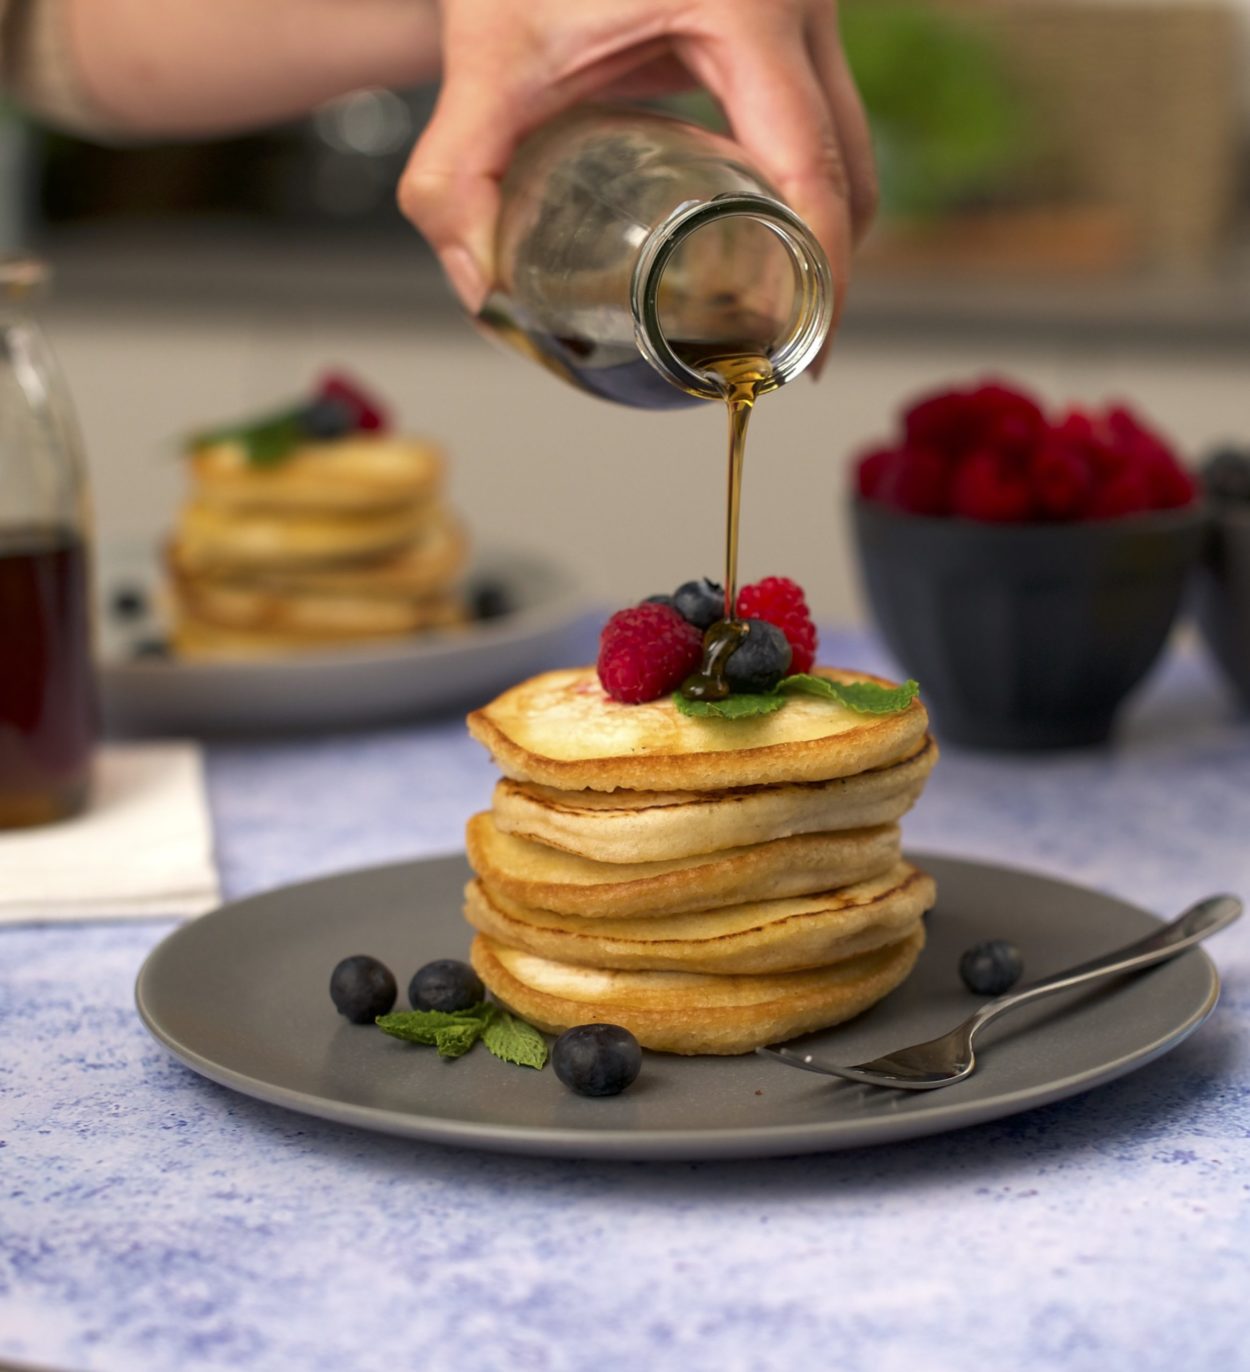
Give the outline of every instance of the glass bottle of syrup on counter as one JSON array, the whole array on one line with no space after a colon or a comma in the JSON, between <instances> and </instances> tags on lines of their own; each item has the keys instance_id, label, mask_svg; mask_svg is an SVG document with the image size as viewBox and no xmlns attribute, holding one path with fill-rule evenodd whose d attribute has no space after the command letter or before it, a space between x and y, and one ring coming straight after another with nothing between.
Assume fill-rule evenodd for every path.
<instances>
[{"instance_id":1,"label":"glass bottle of syrup on counter","mask_svg":"<svg viewBox=\"0 0 1250 1372\"><path fill-rule=\"evenodd\" d=\"M58 367L27 307L46 277L42 265L28 258L0 258L0 829L37 825L73 816L87 804L97 720L92 662L87 497L80 438Z\"/></svg>"}]
</instances>

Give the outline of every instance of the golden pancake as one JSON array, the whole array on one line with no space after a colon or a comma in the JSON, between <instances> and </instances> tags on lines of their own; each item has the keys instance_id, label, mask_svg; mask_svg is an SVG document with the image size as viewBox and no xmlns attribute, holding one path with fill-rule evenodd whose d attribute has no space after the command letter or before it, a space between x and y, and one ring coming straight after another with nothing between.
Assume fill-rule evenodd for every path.
<instances>
[{"instance_id":1,"label":"golden pancake","mask_svg":"<svg viewBox=\"0 0 1250 1372\"><path fill-rule=\"evenodd\" d=\"M233 509L193 501L182 510L171 551L172 563L186 574L237 568L313 567L382 557L398 553L422 533L438 515L437 506L421 502L351 513L279 513L267 510Z\"/></svg>"},{"instance_id":2,"label":"golden pancake","mask_svg":"<svg viewBox=\"0 0 1250 1372\"><path fill-rule=\"evenodd\" d=\"M669 861L631 864L600 863L498 831L488 812L472 817L465 832L469 865L495 889L521 904L593 919L632 916L653 917L732 904L825 891L883 873L900 860L899 826L886 824L872 829L782 838L772 842Z\"/></svg>"},{"instance_id":3,"label":"golden pancake","mask_svg":"<svg viewBox=\"0 0 1250 1372\"><path fill-rule=\"evenodd\" d=\"M938 755L937 745L927 738L911 757L894 765L828 781L755 787L713 792L567 791L504 779L497 783L491 806L498 829L601 862L620 863L663 861L763 842L796 834L864 828L898 821L917 800Z\"/></svg>"},{"instance_id":4,"label":"golden pancake","mask_svg":"<svg viewBox=\"0 0 1250 1372\"><path fill-rule=\"evenodd\" d=\"M226 630L269 635L351 639L407 634L460 622L466 617L464 609L455 595L434 595L421 599L384 598L350 594L260 590L239 583L185 578L176 583L173 593L181 615Z\"/></svg>"},{"instance_id":5,"label":"golden pancake","mask_svg":"<svg viewBox=\"0 0 1250 1372\"><path fill-rule=\"evenodd\" d=\"M266 567L208 574L249 585L260 590L340 595L385 599L422 599L445 588L459 576L467 560L468 542L461 524L443 510L432 511L430 524L418 537L395 553L373 559L325 566L288 568Z\"/></svg>"},{"instance_id":6,"label":"golden pancake","mask_svg":"<svg viewBox=\"0 0 1250 1372\"><path fill-rule=\"evenodd\" d=\"M236 660L322 651L327 648L364 647L410 637L413 631L412 625L394 633L351 631L341 628L320 631L256 627L251 629L221 625L198 617L175 599L172 608L170 641L174 652L180 656L202 659L217 658ZM456 598L428 602L428 616L418 627L422 629L449 628L465 622L467 612Z\"/></svg>"},{"instance_id":7,"label":"golden pancake","mask_svg":"<svg viewBox=\"0 0 1250 1372\"><path fill-rule=\"evenodd\" d=\"M743 974L790 971L829 965L903 938L935 901L933 879L902 861L883 875L822 894L758 902L658 918L588 919L525 906L480 879L470 883L465 892L465 914L470 924L501 943L561 962L601 968Z\"/></svg>"},{"instance_id":8,"label":"golden pancake","mask_svg":"<svg viewBox=\"0 0 1250 1372\"><path fill-rule=\"evenodd\" d=\"M825 699L797 694L774 714L745 720L699 719L679 714L670 696L637 706L615 702L603 690L593 666L545 673L517 685L468 717L469 732L488 747L506 777L567 790L671 790L716 791L735 787L829 780L888 765L912 754L927 732L927 714L918 699L901 711L886 716L857 713ZM815 673L837 681L881 680L858 673L816 667Z\"/></svg>"},{"instance_id":9,"label":"golden pancake","mask_svg":"<svg viewBox=\"0 0 1250 1372\"><path fill-rule=\"evenodd\" d=\"M762 975L714 975L684 972L600 970L547 959L505 945L482 933L474 937L470 957L474 967L493 996L537 1027L553 1034L584 1023L609 1022L628 1028L645 1048L681 1054L737 1054L842 1022L869 1008L905 979L924 945L923 924L918 924L900 941L823 968Z\"/></svg>"},{"instance_id":10,"label":"golden pancake","mask_svg":"<svg viewBox=\"0 0 1250 1372\"><path fill-rule=\"evenodd\" d=\"M238 443L226 442L200 447L190 457L192 473L204 503L236 509L263 509L293 512L369 510L416 503L430 498L442 485L445 459L437 447L423 440L386 434L357 433L329 441L302 444L271 466L253 466Z\"/></svg>"}]
</instances>

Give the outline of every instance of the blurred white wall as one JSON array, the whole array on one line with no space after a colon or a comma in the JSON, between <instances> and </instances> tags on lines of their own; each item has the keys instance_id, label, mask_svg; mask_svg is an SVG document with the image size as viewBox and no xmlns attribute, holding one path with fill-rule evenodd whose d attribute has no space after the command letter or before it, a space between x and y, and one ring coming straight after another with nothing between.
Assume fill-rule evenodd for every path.
<instances>
[{"instance_id":1,"label":"blurred white wall","mask_svg":"<svg viewBox=\"0 0 1250 1372\"><path fill-rule=\"evenodd\" d=\"M258 411L297 394L327 365L343 363L390 399L404 428L440 438L452 457L454 493L480 546L508 544L545 547L580 573L591 596L622 604L703 574L721 577L724 506L724 417L713 404L663 415L636 412L581 396L512 355L499 352L445 314L426 326L307 312L174 311L72 308L62 299L45 319L79 407L94 477L100 534L105 543L158 543L183 489L176 440L192 426ZM1026 381L1054 402L1126 396L1194 454L1229 435L1250 438L1250 394L1245 356L1050 344L903 342L842 344L818 384L805 378L761 402L753 427L745 486L742 568L746 580L780 572L801 580L820 616L849 621L860 612L842 512L849 455L889 431L898 403L921 389L994 371Z\"/></svg>"}]
</instances>

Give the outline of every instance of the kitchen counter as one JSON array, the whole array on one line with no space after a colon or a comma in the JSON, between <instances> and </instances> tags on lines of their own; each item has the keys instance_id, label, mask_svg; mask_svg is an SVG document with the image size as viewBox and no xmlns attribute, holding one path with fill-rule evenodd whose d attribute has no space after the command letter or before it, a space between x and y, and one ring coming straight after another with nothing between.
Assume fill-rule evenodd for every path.
<instances>
[{"instance_id":1,"label":"kitchen counter","mask_svg":"<svg viewBox=\"0 0 1250 1372\"><path fill-rule=\"evenodd\" d=\"M836 1368L841 1372L946 1372L975 1366L1077 1372L1227 1372L1246 1363L1250 1269L1250 918L1208 945L1225 979L1216 1015L1172 1053L1117 1082L1070 1100L953 1134L883 1148L753 1163L607 1165L449 1150L333 1126L233 1094L185 1070L144 1033L131 1003L136 970L171 922L18 927L0 933L0 1358L70 1372L146 1372L273 1369L325 1372L392 1367L568 1370ZM1216 889L1250 893L1250 732L1196 654L1180 653L1149 683L1111 751L1017 757L947 751L905 832L911 845L1045 870L1110 891L1164 915ZM381 732L210 746L209 779L222 876L231 898L344 868L457 850L464 818L487 801L494 771L456 717ZM884 664L871 640L844 633L823 656L875 669Z\"/></svg>"}]
</instances>

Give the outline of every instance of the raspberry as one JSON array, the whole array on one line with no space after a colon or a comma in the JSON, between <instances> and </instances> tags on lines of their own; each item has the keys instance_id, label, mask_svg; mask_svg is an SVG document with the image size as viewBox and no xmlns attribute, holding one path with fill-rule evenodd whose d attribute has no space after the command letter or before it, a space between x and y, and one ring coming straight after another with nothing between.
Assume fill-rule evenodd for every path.
<instances>
[{"instance_id":1,"label":"raspberry","mask_svg":"<svg viewBox=\"0 0 1250 1372\"><path fill-rule=\"evenodd\" d=\"M781 577L770 577L742 588L738 596L736 609L739 617L762 619L780 629L790 644L792 656L789 672L796 674L809 672L815 660L818 643L817 635L803 591L793 580Z\"/></svg>"},{"instance_id":2,"label":"raspberry","mask_svg":"<svg viewBox=\"0 0 1250 1372\"><path fill-rule=\"evenodd\" d=\"M354 428L358 431L369 431L384 432L390 428L389 418L384 406L366 392L355 381L340 373L329 373L321 379L316 390L316 399L340 401L347 406L354 420Z\"/></svg>"},{"instance_id":3,"label":"raspberry","mask_svg":"<svg viewBox=\"0 0 1250 1372\"><path fill-rule=\"evenodd\" d=\"M952 492L952 507L955 514L970 519L994 522L1016 522L1028 519L1031 512L1032 498L1028 482L1023 475L1013 472L1008 465L996 452L987 449L975 452L962 461L955 474Z\"/></svg>"},{"instance_id":4,"label":"raspberry","mask_svg":"<svg viewBox=\"0 0 1250 1372\"><path fill-rule=\"evenodd\" d=\"M946 461L935 452L922 448L903 448L892 454L889 460L878 473L874 498L909 513L927 515L943 515L950 512L949 475Z\"/></svg>"},{"instance_id":5,"label":"raspberry","mask_svg":"<svg viewBox=\"0 0 1250 1372\"><path fill-rule=\"evenodd\" d=\"M640 605L616 612L608 621L601 634L597 673L603 687L612 698L623 703L636 704L657 699L678 687L685 678L700 665L703 635L670 606L649 602Z\"/></svg>"},{"instance_id":6,"label":"raspberry","mask_svg":"<svg viewBox=\"0 0 1250 1372\"><path fill-rule=\"evenodd\" d=\"M1029 478L1039 510L1049 518L1059 520L1079 518L1093 483L1087 459L1079 446L1063 442L1053 435L1034 454L1029 463Z\"/></svg>"}]
</instances>

